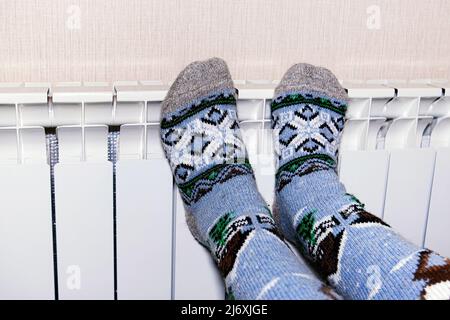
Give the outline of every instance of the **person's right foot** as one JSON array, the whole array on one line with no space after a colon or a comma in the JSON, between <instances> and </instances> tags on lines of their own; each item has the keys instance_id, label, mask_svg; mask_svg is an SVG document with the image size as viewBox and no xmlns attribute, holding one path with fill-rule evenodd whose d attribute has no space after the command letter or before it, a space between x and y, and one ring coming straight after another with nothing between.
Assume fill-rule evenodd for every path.
<instances>
[{"instance_id":1,"label":"person's right foot","mask_svg":"<svg viewBox=\"0 0 450 320\"><path fill-rule=\"evenodd\" d=\"M276 220L285 236L296 244L315 267L344 298L353 299L450 299L450 261L429 250L421 249L404 239L380 219L364 210L364 205L354 196L346 192L345 188L339 181L336 170L338 148L348 101L346 93L334 75L327 69L306 64L296 64L287 71L276 90L271 106L273 127L275 131L278 159L278 169L276 175L276 198L274 207Z\"/></svg>"}]
</instances>

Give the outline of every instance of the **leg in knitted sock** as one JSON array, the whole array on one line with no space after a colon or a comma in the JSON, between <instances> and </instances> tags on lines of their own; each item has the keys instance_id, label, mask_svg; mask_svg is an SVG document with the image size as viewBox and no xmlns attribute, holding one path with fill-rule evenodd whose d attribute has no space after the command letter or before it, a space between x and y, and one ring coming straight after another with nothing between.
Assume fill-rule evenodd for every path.
<instances>
[{"instance_id":1,"label":"leg in knitted sock","mask_svg":"<svg viewBox=\"0 0 450 320\"><path fill-rule=\"evenodd\" d=\"M240 134L236 110L236 93L225 61L215 58L209 60L192 63L182 71L170 89L162 105L161 137L164 150L185 205L187 222L193 236L211 252L224 278L228 297L239 299L332 299L338 297L310 273L278 235L271 213L257 190L252 169L247 160L245 147Z\"/></svg>"},{"instance_id":2,"label":"leg in knitted sock","mask_svg":"<svg viewBox=\"0 0 450 320\"><path fill-rule=\"evenodd\" d=\"M357 299L450 299L450 261L429 250L420 248L405 240L380 219L364 210L364 205L354 196L346 192L335 171L339 141L343 127L347 101L346 93L332 73L326 69L305 64L298 64L289 69L276 89L272 105L272 121L278 153L278 168L276 176L276 190L275 217L288 240L294 241L315 267L344 298Z\"/></svg>"}]
</instances>

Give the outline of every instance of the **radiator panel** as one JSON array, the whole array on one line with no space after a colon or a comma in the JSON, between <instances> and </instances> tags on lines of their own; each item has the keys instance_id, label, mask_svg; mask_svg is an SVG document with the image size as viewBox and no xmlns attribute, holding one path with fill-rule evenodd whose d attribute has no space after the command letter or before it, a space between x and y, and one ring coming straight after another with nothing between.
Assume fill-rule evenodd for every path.
<instances>
[{"instance_id":1,"label":"radiator panel","mask_svg":"<svg viewBox=\"0 0 450 320\"><path fill-rule=\"evenodd\" d=\"M172 177L169 167L165 159L153 159L151 160L122 160L117 163L116 176L116 189L117 213L116 217L117 231L117 293L118 299L171 299L172 258Z\"/></svg>"},{"instance_id":2,"label":"radiator panel","mask_svg":"<svg viewBox=\"0 0 450 320\"><path fill-rule=\"evenodd\" d=\"M434 159L435 154L433 150L395 150L391 152L384 214L384 220L407 239L419 246L423 245L430 194L433 175Z\"/></svg>"},{"instance_id":3,"label":"radiator panel","mask_svg":"<svg viewBox=\"0 0 450 320\"><path fill-rule=\"evenodd\" d=\"M178 300L189 299L198 300L202 299L211 300L217 300L224 299L225 295L225 290L223 286L223 281L219 272L215 265L209 251L198 243L191 234L186 223L185 217L185 213L182 200L177 189L176 191L175 227L174 281L174 298Z\"/></svg>"},{"instance_id":4,"label":"radiator panel","mask_svg":"<svg viewBox=\"0 0 450 320\"><path fill-rule=\"evenodd\" d=\"M450 148L437 149L436 159L430 204L426 234L425 247L432 248L445 256L450 257L450 202L449 189L450 191Z\"/></svg>"},{"instance_id":5,"label":"radiator panel","mask_svg":"<svg viewBox=\"0 0 450 320\"><path fill-rule=\"evenodd\" d=\"M365 209L375 215L381 218L383 215L385 202L387 178L389 167L389 154L383 150L364 151L352 150L341 151L340 162L340 169L339 173L340 179L348 191L357 195L360 201L365 204Z\"/></svg>"},{"instance_id":6,"label":"radiator panel","mask_svg":"<svg viewBox=\"0 0 450 320\"><path fill-rule=\"evenodd\" d=\"M106 161L98 163L60 163L55 166L56 225L57 239L58 273L58 290L60 299L114 299L114 269L113 246L113 193L112 164Z\"/></svg>"},{"instance_id":7,"label":"radiator panel","mask_svg":"<svg viewBox=\"0 0 450 320\"><path fill-rule=\"evenodd\" d=\"M55 299L54 283L52 223L52 217L50 191L50 174L49 167L45 164L13 165L0 165L0 192L2 196L0 203L0 299Z\"/></svg>"}]
</instances>

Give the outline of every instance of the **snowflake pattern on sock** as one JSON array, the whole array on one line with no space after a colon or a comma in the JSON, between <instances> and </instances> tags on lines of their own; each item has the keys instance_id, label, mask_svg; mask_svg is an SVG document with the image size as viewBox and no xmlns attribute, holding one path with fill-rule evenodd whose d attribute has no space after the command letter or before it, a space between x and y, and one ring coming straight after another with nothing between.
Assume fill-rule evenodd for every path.
<instances>
[{"instance_id":1,"label":"snowflake pattern on sock","mask_svg":"<svg viewBox=\"0 0 450 320\"><path fill-rule=\"evenodd\" d=\"M252 175L253 173L247 158L245 146L240 133L235 106L236 102L235 93L230 90L202 98L175 112L164 115L161 124L161 136L163 148L173 173L175 180L178 185L185 203L190 204L197 202L200 198L209 192L215 184L222 183L235 176L242 175Z\"/></svg>"},{"instance_id":2,"label":"snowflake pattern on sock","mask_svg":"<svg viewBox=\"0 0 450 320\"><path fill-rule=\"evenodd\" d=\"M309 93L296 93L278 97L271 103L272 115L272 126L274 130L274 137L275 149L278 156L278 165L276 189L280 191L291 181L294 176L299 176L320 170L336 169L337 152L341 134L345 122L344 117L346 107L344 103Z\"/></svg>"}]
</instances>

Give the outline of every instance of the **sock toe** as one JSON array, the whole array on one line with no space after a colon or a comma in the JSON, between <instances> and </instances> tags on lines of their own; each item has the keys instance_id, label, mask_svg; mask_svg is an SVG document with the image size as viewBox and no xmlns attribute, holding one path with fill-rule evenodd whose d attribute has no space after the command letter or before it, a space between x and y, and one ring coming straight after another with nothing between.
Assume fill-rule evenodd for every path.
<instances>
[{"instance_id":1,"label":"sock toe","mask_svg":"<svg viewBox=\"0 0 450 320\"><path fill-rule=\"evenodd\" d=\"M227 64L223 59L217 58L211 58L206 60L192 62L179 74L169 90L162 104L162 115L176 111L179 107L187 104L197 99L207 96L212 92L216 92L220 90L233 90L234 86Z\"/></svg>"},{"instance_id":2,"label":"sock toe","mask_svg":"<svg viewBox=\"0 0 450 320\"><path fill-rule=\"evenodd\" d=\"M348 98L346 91L340 84L335 75L328 69L304 63L298 63L289 68L275 90L275 97L294 92L303 92L314 93L338 100L345 103L347 102Z\"/></svg>"}]
</instances>

